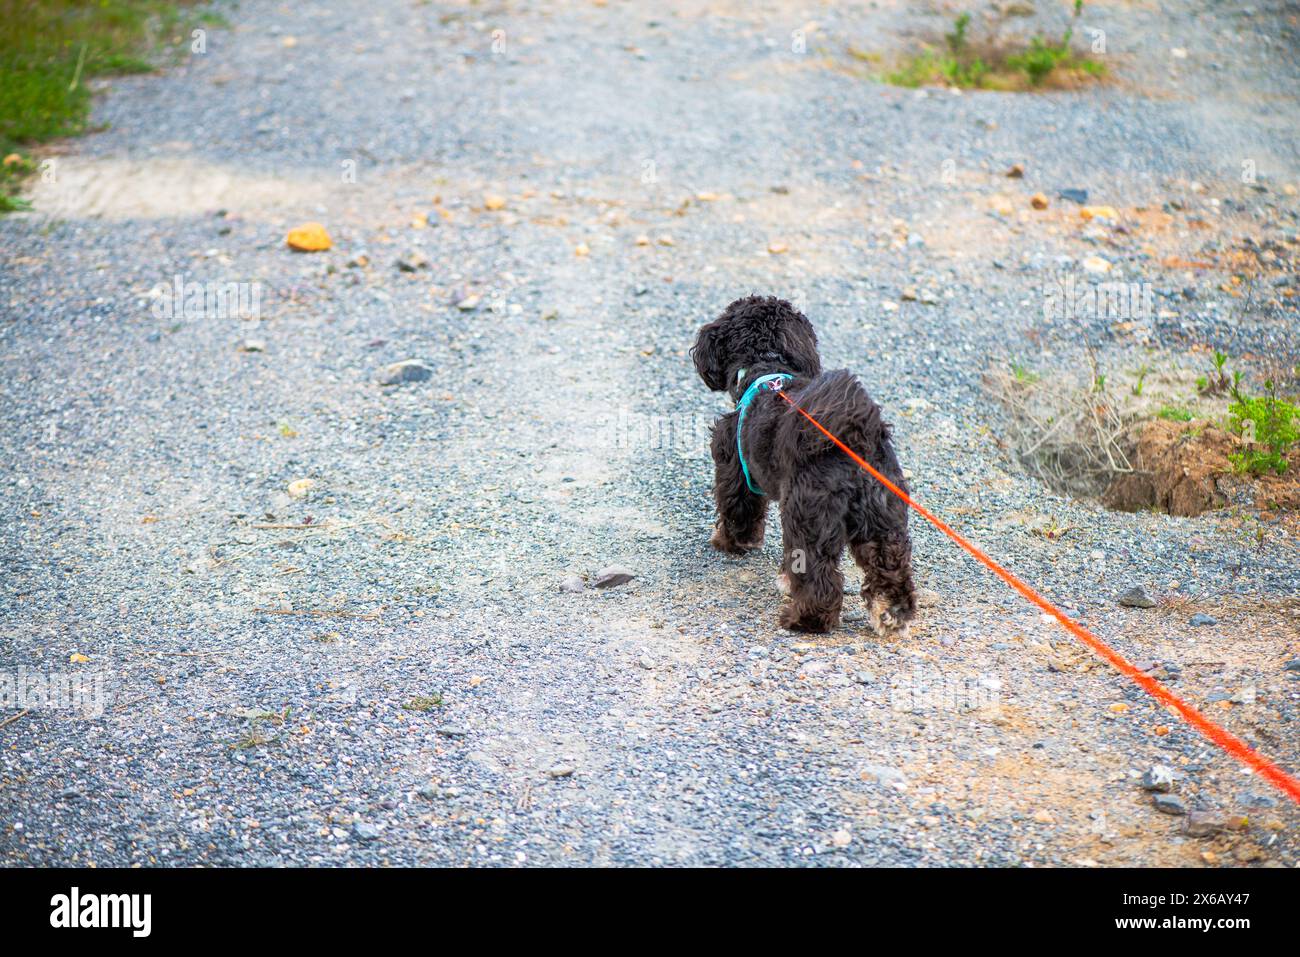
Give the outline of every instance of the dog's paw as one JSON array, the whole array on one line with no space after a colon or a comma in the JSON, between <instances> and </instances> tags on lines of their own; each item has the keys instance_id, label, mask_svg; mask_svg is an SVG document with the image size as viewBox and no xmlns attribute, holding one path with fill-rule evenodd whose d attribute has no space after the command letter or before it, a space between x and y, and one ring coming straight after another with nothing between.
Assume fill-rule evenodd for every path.
<instances>
[{"instance_id":1,"label":"dog's paw","mask_svg":"<svg viewBox=\"0 0 1300 957\"><path fill-rule=\"evenodd\" d=\"M782 572L775 578L775 583L777 588L780 593L786 596L791 596L793 589L793 584L788 573Z\"/></svg>"},{"instance_id":2,"label":"dog's paw","mask_svg":"<svg viewBox=\"0 0 1300 957\"><path fill-rule=\"evenodd\" d=\"M910 638L911 622L902 624L892 623L884 623L877 629L877 633L880 637L900 641Z\"/></svg>"},{"instance_id":3,"label":"dog's paw","mask_svg":"<svg viewBox=\"0 0 1300 957\"><path fill-rule=\"evenodd\" d=\"M754 546L738 542L719 524L714 530L710 539L710 543L716 550L733 555L743 555L753 550Z\"/></svg>"},{"instance_id":4,"label":"dog's paw","mask_svg":"<svg viewBox=\"0 0 1300 957\"><path fill-rule=\"evenodd\" d=\"M779 622L782 627L791 631L809 633L825 633L831 631L838 624L839 618L838 614L814 614L800 613L793 604L787 604L781 608L779 615Z\"/></svg>"},{"instance_id":5,"label":"dog's paw","mask_svg":"<svg viewBox=\"0 0 1300 957\"><path fill-rule=\"evenodd\" d=\"M869 618L874 631L882 637L897 638L906 638L909 634L914 611L910 603L898 603L890 605L888 599L881 595L877 595L869 601L868 610Z\"/></svg>"},{"instance_id":6,"label":"dog's paw","mask_svg":"<svg viewBox=\"0 0 1300 957\"><path fill-rule=\"evenodd\" d=\"M736 553L737 549L735 542L725 531L721 525L716 526L710 538L710 545L715 549L722 552L732 554Z\"/></svg>"}]
</instances>

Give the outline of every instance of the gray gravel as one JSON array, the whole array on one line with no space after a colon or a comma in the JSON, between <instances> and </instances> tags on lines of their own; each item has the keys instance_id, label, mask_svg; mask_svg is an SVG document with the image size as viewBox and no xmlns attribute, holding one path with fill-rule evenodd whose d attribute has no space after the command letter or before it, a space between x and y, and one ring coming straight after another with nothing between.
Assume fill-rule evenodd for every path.
<instances>
[{"instance_id":1,"label":"gray gravel","mask_svg":"<svg viewBox=\"0 0 1300 957\"><path fill-rule=\"evenodd\" d=\"M852 598L840 632L813 640L776 630L777 523L762 554L739 560L712 553L707 425L723 406L697 382L685 353L696 328L739 294L789 295L817 324L827 365L853 367L888 410L916 494L1123 651L1289 768L1300 769L1300 673L1283 667L1300 652L1300 553L1286 517L1238 509L1193 519L1113 513L1048 493L1005 455L980 377L988 364L1030 352L1044 369L1079 362L1076 332L1043 324L1042 287L1060 264L1103 253L1121 276L1155 284L1162 316L1140 338L1101 322L1088 329L1105 362L1124 366L1205 344L1266 357L1298 356L1294 309L1233 310L1217 273L1162 268L1143 233L1087 238L1076 227L990 212L990 197L1083 188L1097 204L1177 208L1166 240L1233 247L1244 235L1294 249L1297 167L1295 31L1274 3L1198 3L1157 12L1099 8L1121 81L1082 93L1030 96L899 90L863 80L847 45L897 49L906 30L943 21L854 5L825 11L812 29L799 5L649 8L523 3L493 10L400 2L279 4L246 0L201 55L160 75L116 80L96 108L108 130L70 145L59 166L66 190L36 191L38 212L0 220L0 504L0 669L103 674L109 701L100 718L36 708L0 727L0 861L12 865L869 865L1298 864L1297 810L1089 656L934 531L914 524L918 578L932 593L909 641L879 642ZM262 283L261 318L159 317L150 289L185 280ZM1177 770L1171 807L1249 815L1248 828L1195 837L1153 804L1141 775L1155 764ZM308 219L325 223L336 245L326 254L290 253L283 234ZM1140 585L1157 608L1120 608L1115 597ZM1264 193L1239 179L1244 158L1255 158ZM1072 530L1060 539L1034 534L1045 516ZM804 29L808 52L790 52L791 31Z\"/></svg>"}]
</instances>

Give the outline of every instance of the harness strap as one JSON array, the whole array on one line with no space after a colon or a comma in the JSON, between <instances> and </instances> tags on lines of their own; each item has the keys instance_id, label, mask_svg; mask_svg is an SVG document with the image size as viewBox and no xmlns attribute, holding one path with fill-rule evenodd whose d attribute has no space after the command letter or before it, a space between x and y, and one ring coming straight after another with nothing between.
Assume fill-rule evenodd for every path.
<instances>
[{"instance_id":1,"label":"harness strap","mask_svg":"<svg viewBox=\"0 0 1300 957\"><path fill-rule=\"evenodd\" d=\"M759 377L747 388L737 405L738 416L737 427L737 450L745 481L750 491L759 495L765 494L753 483L743 450L742 433L745 413L761 391L773 391L780 392L786 384L794 378L791 374L776 373Z\"/></svg>"}]
</instances>

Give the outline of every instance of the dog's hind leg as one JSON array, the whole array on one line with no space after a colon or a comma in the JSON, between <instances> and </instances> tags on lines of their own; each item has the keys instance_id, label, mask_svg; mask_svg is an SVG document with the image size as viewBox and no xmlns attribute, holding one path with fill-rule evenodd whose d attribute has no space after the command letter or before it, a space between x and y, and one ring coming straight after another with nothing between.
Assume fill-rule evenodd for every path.
<instances>
[{"instance_id":1,"label":"dog's hind leg","mask_svg":"<svg viewBox=\"0 0 1300 957\"><path fill-rule=\"evenodd\" d=\"M839 566L845 543L842 503L834 492L816 481L803 477L795 481L781 503L784 559L782 574L789 586L790 598L780 611L780 625L794 631L821 632L831 631L839 622L843 598L843 577Z\"/></svg>"},{"instance_id":2,"label":"dog's hind leg","mask_svg":"<svg viewBox=\"0 0 1300 957\"><path fill-rule=\"evenodd\" d=\"M864 577L861 595L867 603L873 626L879 634L905 635L908 625L915 615L915 593L911 570L911 546L907 528L907 515L905 509L894 508L892 503L872 494L866 512L849 535L850 550Z\"/></svg>"},{"instance_id":3,"label":"dog's hind leg","mask_svg":"<svg viewBox=\"0 0 1300 957\"><path fill-rule=\"evenodd\" d=\"M765 496L751 492L745 482L736 447L736 417L732 415L720 419L714 429L711 448L715 466L714 492L718 521L710 541L717 550L733 554L742 554L761 547L763 542L768 501Z\"/></svg>"}]
</instances>

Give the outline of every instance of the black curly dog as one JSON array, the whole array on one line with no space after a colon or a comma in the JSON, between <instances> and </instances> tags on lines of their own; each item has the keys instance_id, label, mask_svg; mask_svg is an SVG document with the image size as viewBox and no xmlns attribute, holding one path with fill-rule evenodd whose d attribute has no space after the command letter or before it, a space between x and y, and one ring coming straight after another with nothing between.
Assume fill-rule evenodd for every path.
<instances>
[{"instance_id":1,"label":"black curly dog","mask_svg":"<svg viewBox=\"0 0 1300 957\"><path fill-rule=\"evenodd\" d=\"M737 440L738 410L721 416L713 427L711 448L715 466L715 493L718 521L710 543L723 552L739 555L762 546L769 497L779 501L783 535L782 585L791 598L780 612L780 625L793 630L824 633L838 625L844 592L839 563L846 543L865 576L861 592L878 633L904 633L915 612L907 506L846 456L774 391L759 391L745 414L741 444L752 482L762 493L752 492L743 473ZM718 319L701 328L691 354L697 371L710 390L728 392L737 402L758 377L780 372L794 377L783 385L785 393L900 488L907 488L880 409L850 371L822 372L812 323L783 299L752 296L732 302Z\"/></svg>"}]
</instances>

